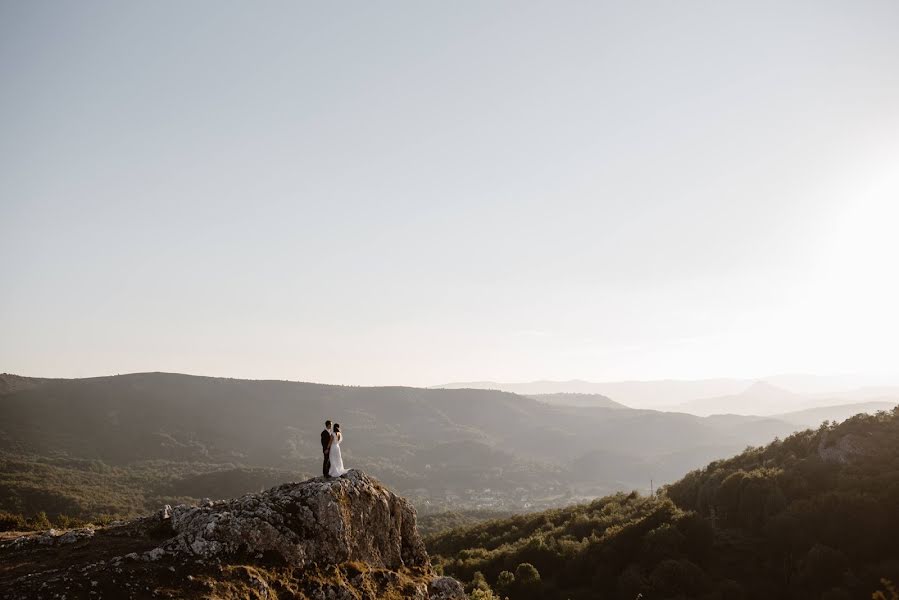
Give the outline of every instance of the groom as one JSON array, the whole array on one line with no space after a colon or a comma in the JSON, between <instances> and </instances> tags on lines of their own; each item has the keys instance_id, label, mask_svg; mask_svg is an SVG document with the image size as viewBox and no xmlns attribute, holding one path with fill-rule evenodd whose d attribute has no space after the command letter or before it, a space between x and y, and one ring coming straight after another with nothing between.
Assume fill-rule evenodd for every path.
<instances>
[{"instance_id":1,"label":"groom","mask_svg":"<svg viewBox=\"0 0 899 600\"><path fill-rule=\"evenodd\" d=\"M332 423L330 419L325 422L325 428L321 433L321 442L323 450L323 474L325 477L329 477L330 464L329 453L331 441L332 427Z\"/></svg>"}]
</instances>

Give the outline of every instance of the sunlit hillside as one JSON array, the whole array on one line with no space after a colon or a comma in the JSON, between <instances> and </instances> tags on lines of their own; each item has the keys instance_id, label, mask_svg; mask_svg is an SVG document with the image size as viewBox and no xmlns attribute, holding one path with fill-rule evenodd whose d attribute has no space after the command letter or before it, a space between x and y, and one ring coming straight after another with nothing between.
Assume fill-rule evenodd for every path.
<instances>
[{"instance_id":1,"label":"sunlit hillside","mask_svg":"<svg viewBox=\"0 0 899 600\"><path fill-rule=\"evenodd\" d=\"M636 493L611 496L586 504L495 521L438 534L428 540L428 548L446 572L464 580L482 598L494 593L516 600L540 599L647 598L802 598L831 600L868 597L881 586L880 578L899 579L899 408L873 416L859 415L836 425L823 425L713 463L690 474L650 498Z\"/></svg>"}]
</instances>

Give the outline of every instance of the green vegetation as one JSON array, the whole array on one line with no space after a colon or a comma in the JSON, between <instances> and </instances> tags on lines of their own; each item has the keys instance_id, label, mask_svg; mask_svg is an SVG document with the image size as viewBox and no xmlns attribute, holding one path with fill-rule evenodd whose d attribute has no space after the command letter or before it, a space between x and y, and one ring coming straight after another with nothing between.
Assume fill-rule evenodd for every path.
<instances>
[{"instance_id":1,"label":"green vegetation","mask_svg":"<svg viewBox=\"0 0 899 600\"><path fill-rule=\"evenodd\" d=\"M538 598L558 598L633 597L642 590L650 591L646 580L651 577L656 588L661 581L683 586L685 593L703 591L712 584L704 578L695 576L696 564L708 555L712 542L711 526L705 521L676 507L668 498L645 497L632 493L610 496L588 504L515 517L436 535L428 539L429 550L445 572L477 586L482 579L490 583L499 595L517 599Z\"/></svg>"},{"instance_id":2,"label":"green vegetation","mask_svg":"<svg viewBox=\"0 0 899 600\"><path fill-rule=\"evenodd\" d=\"M211 464L194 462L148 461L112 466L100 460L85 460L9 454L0 452L0 530L46 529L52 526L62 528L76 526L88 521L96 523L150 513L165 504L196 501L204 497L227 498L262 489L287 481L305 479L307 474L276 469L243 467L230 464Z\"/></svg>"},{"instance_id":3,"label":"green vegetation","mask_svg":"<svg viewBox=\"0 0 899 600\"><path fill-rule=\"evenodd\" d=\"M762 448L750 448L732 459L717 461L671 485L653 498L634 493L613 495L584 505L493 521L430 536L427 541L432 557L443 571L469 583L469 589L480 598L507 597L513 600L537 598L582 600L598 598L697 598L704 599L757 598L870 598L875 591L886 586L885 598L893 589L881 578L896 581L899 571L899 407L890 413L859 415L839 424L825 424L817 430L798 433Z\"/></svg>"},{"instance_id":4,"label":"green vegetation","mask_svg":"<svg viewBox=\"0 0 899 600\"><path fill-rule=\"evenodd\" d=\"M430 513L420 511L417 524L419 532L424 536L432 535L453 529L472 525L481 522L509 517L514 513L505 511L485 510L462 510L460 511L449 511Z\"/></svg>"},{"instance_id":5,"label":"green vegetation","mask_svg":"<svg viewBox=\"0 0 899 600\"><path fill-rule=\"evenodd\" d=\"M455 390L394 387L355 387L279 381L252 381L156 373L71 380L41 380L0 374L0 460L6 461L0 486L0 510L31 514L41 510L93 518L96 514L133 514L155 506L162 497L228 496L256 489L272 472L286 473L284 481L295 479L297 473L319 473L321 466L319 433L326 418L339 419L346 431L345 463L375 476L422 508L433 512L470 509L521 512L561 506L614 491L674 480L712 459L793 431L797 427L787 422L752 417L702 418L681 414L591 406L556 406L514 394L485 390ZM196 476L177 489L167 484Z\"/></svg>"},{"instance_id":6,"label":"green vegetation","mask_svg":"<svg viewBox=\"0 0 899 600\"><path fill-rule=\"evenodd\" d=\"M515 432L547 419L537 416L553 409L526 398L500 392L349 387L278 381L249 381L155 373L72 380L40 380L0 375L0 509L30 515L37 511L93 517L102 513L125 515L157 508L161 499L175 497L228 497L321 471L320 432L326 418L340 418L347 434L345 462L377 477L396 490L433 510L549 506L564 501L563 470L557 465L502 450L486 442L503 423L513 423ZM493 491L484 499L478 494L487 488ZM543 489L556 489L543 498Z\"/></svg>"},{"instance_id":7,"label":"green vegetation","mask_svg":"<svg viewBox=\"0 0 899 600\"><path fill-rule=\"evenodd\" d=\"M667 467L674 474L712 450L726 456L735 426L771 440L782 425L735 417L701 419L684 415L622 409L554 407L510 394L472 390L420 390L409 388L353 388L281 382L254 382L156 374L69 381L10 379L0 398L0 529L62 527L148 513L165 504L235 496L317 473L320 467L319 422L338 413L351 433L346 462L376 476L423 507L421 524L438 567L467 582L474 598L548 599L643 598L825 598L868 597L879 588L887 598L892 589L880 580L899 580L899 412L879 413L799 433L692 472L654 497L620 493L583 505L506 518L503 511L562 505L606 483L658 477L661 453L679 455Z\"/></svg>"}]
</instances>

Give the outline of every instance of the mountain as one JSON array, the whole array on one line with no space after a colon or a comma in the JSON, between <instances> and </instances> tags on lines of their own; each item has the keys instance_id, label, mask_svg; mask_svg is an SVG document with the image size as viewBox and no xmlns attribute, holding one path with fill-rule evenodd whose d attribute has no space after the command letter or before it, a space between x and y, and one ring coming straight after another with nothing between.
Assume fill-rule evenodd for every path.
<instances>
[{"instance_id":1,"label":"mountain","mask_svg":"<svg viewBox=\"0 0 899 600\"><path fill-rule=\"evenodd\" d=\"M889 411L898 403L894 400L873 401L817 407L776 415L778 420L796 424L803 427L816 427L825 421L841 421L860 413L872 414L881 411Z\"/></svg>"},{"instance_id":2,"label":"mountain","mask_svg":"<svg viewBox=\"0 0 899 600\"><path fill-rule=\"evenodd\" d=\"M596 394L629 407L684 412L701 416L727 413L770 416L815 407L871 401L875 400L899 402L899 388L892 379L854 376L831 377L803 375L777 375L757 380L741 379L673 380L608 382L568 381L539 381L527 383L501 383L488 381L445 384L437 388L442 389L492 389L530 396L564 394Z\"/></svg>"},{"instance_id":3,"label":"mountain","mask_svg":"<svg viewBox=\"0 0 899 600\"><path fill-rule=\"evenodd\" d=\"M897 377L884 375L834 375L828 376L801 374L780 374L782 375L767 376L761 379L771 384L797 393L809 395L818 395L846 397L854 391L867 388L892 389L893 392L897 391Z\"/></svg>"},{"instance_id":4,"label":"mountain","mask_svg":"<svg viewBox=\"0 0 899 600\"><path fill-rule=\"evenodd\" d=\"M0 395L23 390L33 387L51 380L46 379L32 378L6 373L0 373Z\"/></svg>"},{"instance_id":5,"label":"mountain","mask_svg":"<svg viewBox=\"0 0 899 600\"><path fill-rule=\"evenodd\" d=\"M97 519L103 515L132 516L162 504L234 496L321 472L320 430L326 417L343 424L345 464L373 474L408 497L424 513L466 510L512 511L535 510L625 489L646 489L672 481L713 459L794 432L798 425L774 417L709 416L630 409L592 397L589 402L606 402L607 406L565 406L500 391L429 389L397 387L368 388L279 381L253 381L155 373L84 379L25 381L0 396L0 510L31 519L43 510L52 518Z\"/></svg>"},{"instance_id":6,"label":"mountain","mask_svg":"<svg viewBox=\"0 0 899 600\"><path fill-rule=\"evenodd\" d=\"M157 514L99 529L87 528L22 536L0 544L0 584L6 597L41 599L62 598L153 598L160 597L232 599L294 597L321 599L366 598L436 600L461 600L466 597L459 582L435 574L416 526L416 515L410 504L364 473L353 471L337 479L318 478L298 483L290 483L232 500L162 508Z\"/></svg>"},{"instance_id":7,"label":"mountain","mask_svg":"<svg viewBox=\"0 0 899 600\"><path fill-rule=\"evenodd\" d=\"M251 492L321 470L319 433L326 417L344 425L346 464L374 474L412 500L424 512L467 509L492 510L533 510L615 491L669 482L715 457L792 432L797 426L777 419L739 418L700 418L688 414L628 409L591 396L607 406L562 406L500 391L428 389L396 387L368 388L279 381L253 381L157 373L70 380L25 380L0 395L0 510L32 516L41 511L85 519L106 515L130 516L163 504ZM641 467L629 473L589 465L613 455Z\"/></svg>"},{"instance_id":8,"label":"mountain","mask_svg":"<svg viewBox=\"0 0 899 600\"><path fill-rule=\"evenodd\" d=\"M597 407L623 409L630 408L622 404L614 401L607 397L600 394L566 393L555 393L553 394L544 394L528 395L528 397L543 403L562 406L574 406Z\"/></svg>"},{"instance_id":9,"label":"mountain","mask_svg":"<svg viewBox=\"0 0 899 600\"><path fill-rule=\"evenodd\" d=\"M745 415L772 415L805 408L812 402L806 397L778 387L764 381L757 381L744 390L737 394L696 399L674 405L670 409L703 416L723 413Z\"/></svg>"},{"instance_id":10,"label":"mountain","mask_svg":"<svg viewBox=\"0 0 899 600\"><path fill-rule=\"evenodd\" d=\"M628 406L638 408L656 408L673 405L698 398L740 393L753 382L751 380L720 378L718 379L600 382L592 382L580 380L558 381L539 381L520 383L502 383L489 381L452 383L436 386L437 389L484 389L497 390L529 396L548 394L600 394Z\"/></svg>"},{"instance_id":11,"label":"mountain","mask_svg":"<svg viewBox=\"0 0 899 600\"><path fill-rule=\"evenodd\" d=\"M428 550L438 567L486 597L508 597L512 600L586 600L596 598L687 598L703 600L731 598L784 600L870 598L872 593L890 585L880 579L899 581L899 519L895 518L899 497L899 409L854 417L843 422L804 431L697 469L653 496L619 493L584 504L506 518L442 532L426 539Z\"/></svg>"},{"instance_id":12,"label":"mountain","mask_svg":"<svg viewBox=\"0 0 899 600\"><path fill-rule=\"evenodd\" d=\"M702 416L726 413L746 416L763 415L805 426L816 426L824 420L844 419L860 412L872 412L894 406L899 402L899 388L863 388L823 395L800 394L780 388L766 381L758 381L739 394L699 399L673 406L670 410L678 410Z\"/></svg>"}]
</instances>

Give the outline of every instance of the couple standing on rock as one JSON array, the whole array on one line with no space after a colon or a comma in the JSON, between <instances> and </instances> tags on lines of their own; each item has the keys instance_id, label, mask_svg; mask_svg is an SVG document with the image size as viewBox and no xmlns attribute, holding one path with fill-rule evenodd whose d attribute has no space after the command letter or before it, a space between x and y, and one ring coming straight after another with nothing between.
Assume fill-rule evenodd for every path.
<instances>
[{"instance_id":1,"label":"couple standing on rock","mask_svg":"<svg viewBox=\"0 0 899 600\"><path fill-rule=\"evenodd\" d=\"M333 424L333 429L331 420L327 420L325 424L325 428L321 433L321 440L323 451L323 475L326 477L338 477L348 472L348 469L344 469L340 445L342 439L342 435L339 424Z\"/></svg>"}]
</instances>

